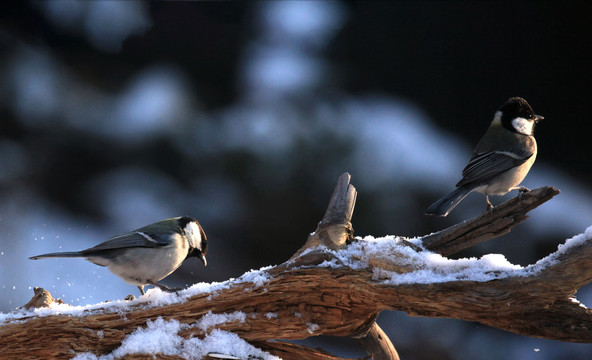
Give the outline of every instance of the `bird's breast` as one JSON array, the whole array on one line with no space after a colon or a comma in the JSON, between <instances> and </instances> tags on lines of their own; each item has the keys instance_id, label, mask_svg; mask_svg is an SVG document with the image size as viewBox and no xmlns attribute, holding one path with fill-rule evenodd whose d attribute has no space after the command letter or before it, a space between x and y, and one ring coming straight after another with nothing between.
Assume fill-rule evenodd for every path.
<instances>
[{"instance_id":1,"label":"bird's breast","mask_svg":"<svg viewBox=\"0 0 592 360\"><path fill-rule=\"evenodd\" d=\"M150 248L138 247L117 250L120 253L108 260L103 259L101 260L108 268L114 274L119 276L127 282L136 285L146 285L149 281L156 282L164 278L169 275L179 267L187 256L188 247L186 242L174 241L170 245L159 247ZM98 261L90 260L98 264Z\"/></svg>"},{"instance_id":2,"label":"bird's breast","mask_svg":"<svg viewBox=\"0 0 592 360\"><path fill-rule=\"evenodd\" d=\"M533 155L522 164L507 171L499 175L494 181L487 185L482 186L474 190L489 195L503 195L514 189L523 181L533 164L536 158L537 152L535 151Z\"/></svg>"}]
</instances>

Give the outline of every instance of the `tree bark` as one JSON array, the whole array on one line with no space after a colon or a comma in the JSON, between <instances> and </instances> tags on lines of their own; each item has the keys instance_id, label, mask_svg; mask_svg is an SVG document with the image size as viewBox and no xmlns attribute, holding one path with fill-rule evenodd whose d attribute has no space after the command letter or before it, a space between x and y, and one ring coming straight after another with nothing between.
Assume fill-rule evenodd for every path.
<instances>
[{"instance_id":1,"label":"tree bark","mask_svg":"<svg viewBox=\"0 0 592 360\"><path fill-rule=\"evenodd\" d=\"M132 304L126 311L99 310L80 316L35 316L0 326L0 347L7 358L69 358L75 352L108 353L119 346L126 335L160 317L166 320L176 320L189 326L179 335L203 337L214 328L198 327L200 319L209 314L244 313L244 319L218 324L215 328L229 331L254 344L267 344L268 351L286 359L298 358L299 351L308 351L291 345L265 341L273 339L301 339L320 334L361 338L362 345L376 359L399 359L396 350L384 332L376 325L375 320L382 310L404 311L413 316L445 317L477 322L527 336L575 342L592 342L592 312L572 299L578 288L592 281L592 233L560 249L529 269L496 276L486 273L480 275L493 277L489 282L460 279L445 282L392 284L383 277L384 273L405 274L425 268L429 265L409 261L401 250L411 244L401 239L391 253L382 253L370 258L366 267L349 267L344 263L333 267L319 266L328 260L338 265L340 249L346 249L353 240L353 230L350 222L356 195L355 189L349 183L349 175L344 174L340 179L326 215L304 246L293 258L266 271L269 279L263 286L238 280L230 281L223 290L194 296L182 303L147 308L145 304ZM507 231L525 218L525 212L551 198L558 191L542 187L524 195L522 201L511 200L487 214L423 239L423 246L445 253L476 243L473 238L486 239ZM307 359L339 359L328 354L309 349ZM128 358L143 358L131 354Z\"/></svg>"},{"instance_id":2,"label":"tree bark","mask_svg":"<svg viewBox=\"0 0 592 360\"><path fill-rule=\"evenodd\" d=\"M525 214L561 192L553 187L543 187L522 194L521 197L514 198L496 207L490 212L486 212L480 216L470 219L441 231L422 237L422 244L426 249L440 254L444 256L448 256L480 243L500 236L510 232L512 228L526 220L529 217Z\"/></svg>"}]
</instances>

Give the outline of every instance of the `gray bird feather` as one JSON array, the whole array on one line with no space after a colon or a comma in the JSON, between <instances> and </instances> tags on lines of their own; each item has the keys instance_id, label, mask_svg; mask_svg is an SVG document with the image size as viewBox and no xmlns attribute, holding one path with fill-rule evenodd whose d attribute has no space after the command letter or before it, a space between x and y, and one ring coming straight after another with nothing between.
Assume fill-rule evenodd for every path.
<instances>
[{"instance_id":1,"label":"gray bird feather","mask_svg":"<svg viewBox=\"0 0 592 360\"><path fill-rule=\"evenodd\" d=\"M463 178L455 185L458 187L473 184L479 185L486 182L499 175L509 170L522 164L532 156L532 152L513 153L501 151L495 151L493 152L482 153L474 155L462 172Z\"/></svg>"}]
</instances>

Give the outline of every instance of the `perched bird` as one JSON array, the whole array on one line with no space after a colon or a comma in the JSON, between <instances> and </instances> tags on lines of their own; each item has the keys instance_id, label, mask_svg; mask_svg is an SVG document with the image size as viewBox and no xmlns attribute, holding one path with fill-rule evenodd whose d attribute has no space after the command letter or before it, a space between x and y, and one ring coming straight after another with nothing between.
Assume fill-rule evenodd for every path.
<instances>
[{"instance_id":1,"label":"perched bird","mask_svg":"<svg viewBox=\"0 0 592 360\"><path fill-rule=\"evenodd\" d=\"M104 242L88 249L75 252L61 252L38 255L28 258L34 260L43 258L66 257L80 257L100 266L105 266L113 273L129 283L137 285L142 295L145 294L144 285L154 285L166 291L172 291L168 287L157 282L171 274L189 257L198 257L206 267L207 238L204 231L197 220L187 216L166 219L111 238Z\"/></svg>"},{"instance_id":2,"label":"perched bird","mask_svg":"<svg viewBox=\"0 0 592 360\"><path fill-rule=\"evenodd\" d=\"M430 206L425 212L426 215L445 216L466 196L473 190L485 194L487 205L487 210L491 210L493 207L489 200L488 195L503 195L513 190L520 190L520 195L530 189L519 186L529 171L535 160L537 153L537 146L533 132L536 123L544 118L542 116L536 115L527 101L519 97L512 97L503 104L497 111L489 128L474 150L472 157L462 173L463 178L456 184L456 189Z\"/></svg>"}]
</instances>

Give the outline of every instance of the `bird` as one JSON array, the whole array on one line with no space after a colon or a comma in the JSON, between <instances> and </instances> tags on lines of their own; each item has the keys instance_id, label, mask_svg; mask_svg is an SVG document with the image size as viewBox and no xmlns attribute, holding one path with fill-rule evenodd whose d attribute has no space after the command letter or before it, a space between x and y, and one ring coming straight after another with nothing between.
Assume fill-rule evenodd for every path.
<instances>
[{"instance_id":1,"label":"bird","mask_svg":"<svg viewBox=\"0 0 592 360\"><path fill-rule=\"evenodd\" d=\"M145 285L154 285L165 291L176 291L158 282L172 273L189 257L197 257L206 267L207 238L203 229L196 219L186 216L166 219L110 238L106 241L95 246L81 251L49 253L30 257L29 259L34 260L46 258L83 258L97 265L106 267L113 273L128 283L136 285L143 296Z\"/></svg>"},{"instance_id":2,"label":"bird","mask_svg":"<svg viewBox=\"0 0 592 360\"><path fill-rule=\"evenodd\" d=\"M462 172L462 178L456 185L456 189L434 203L426 209L425 214L446 217L470 192L474 191L485 194L487 206L487 211L493 211L493 206L489 200L489 195L503 195L513 190L519 190L519 197L522 198L522 194L531 190L522 186L518 186L524 179L535 161L537 153L537 144L533 134L535 125L545 117L536 114L526 100L520 97L511 97L495 112L493 120L488 129L477 145L468 163Z\"/></svg>"}]
</instances>

